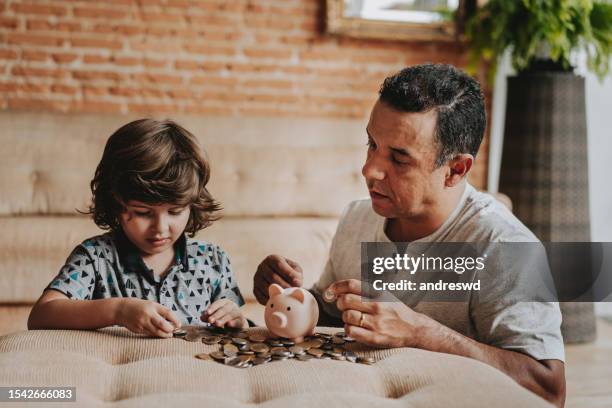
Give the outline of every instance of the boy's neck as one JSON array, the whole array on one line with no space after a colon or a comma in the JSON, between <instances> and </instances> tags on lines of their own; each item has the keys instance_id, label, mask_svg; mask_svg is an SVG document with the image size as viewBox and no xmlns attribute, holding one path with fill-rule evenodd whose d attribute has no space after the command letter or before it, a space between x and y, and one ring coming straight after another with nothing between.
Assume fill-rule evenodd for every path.
<instances>
[{"instance_id":1,"label":"boy's neck","mask_svg":"<svg viewBox=\"0 0 612 408\"><path fill-rule=\"evenodd\" d=\"M154 254L149 254L141 253L142 260L148 268L152 269L154 275L159 276L165 274L175 262L176 255L174 245L169 248L162 253Z\"/></svg>"}]
</instances>

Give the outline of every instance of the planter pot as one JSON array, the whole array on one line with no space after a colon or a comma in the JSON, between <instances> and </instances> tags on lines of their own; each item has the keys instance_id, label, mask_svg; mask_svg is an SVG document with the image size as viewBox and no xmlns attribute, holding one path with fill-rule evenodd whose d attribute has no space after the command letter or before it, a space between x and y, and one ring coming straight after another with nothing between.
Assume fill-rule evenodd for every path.
<instances>
[{"instance_id":1,"label":"planter pot","mask_svg":"<svg viewBox=\"0 0 612 408\"><path fill-rule=\"evenodd\" d=\"M508 90L503 149L499 190L507 194L512 200L516 216L527 225L540 240L555 242L579 241L586 242L590 240L587 141L585 102L585 78L563 72L541 72L525 74L508 78ZM593 303L561 303L563 318L562 330L566 343L592 341L596 335Z\"/></svg>"}]
</instances>

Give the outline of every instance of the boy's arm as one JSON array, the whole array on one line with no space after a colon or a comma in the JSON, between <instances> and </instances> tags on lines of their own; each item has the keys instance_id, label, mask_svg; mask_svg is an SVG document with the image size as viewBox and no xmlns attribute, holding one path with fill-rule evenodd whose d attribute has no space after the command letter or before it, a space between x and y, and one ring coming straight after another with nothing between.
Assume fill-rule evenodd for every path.
<instances>
[{"instance_id":1,"label":"boy's arm","mask_svg":"<svg viewBox=\"0 0 612 408\"><path fill-rule=\"evenodd\" d=\"M117 313L123 300L122 298L115 298L92 300L78 300L70 299L61 292L54 290L45 290L42 295L33 307L28 318L28 329L95 329L110 326L117 324Z\"/></svg>"},{"instance_id":2,"label":"boy's arm","mask_svg":"<svg viewBox=\"0 0 612 408\"><path fill-rule=\"evenodd\" d=\"M153 301L133 298L115 298L91 300L74 300L55 290L46 290L31 311L28 321L28 329L94 329L116 325L122 326L133 332L164 338L171 338L173 330L181 326L181 322L175 316L171 310Z\"/></svg>"}]
</instances>

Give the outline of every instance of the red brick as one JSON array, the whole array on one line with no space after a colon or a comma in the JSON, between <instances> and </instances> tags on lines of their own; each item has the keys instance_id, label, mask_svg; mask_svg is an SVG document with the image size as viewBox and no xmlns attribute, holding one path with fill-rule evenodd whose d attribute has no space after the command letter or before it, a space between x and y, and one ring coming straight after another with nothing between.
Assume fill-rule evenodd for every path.
<instances>
[{"instance_id":1,"label":"red brick","mask_svg":"<svg viewBox=\"0 0 612 408\"><path fill-rule=\"evenodd\" d=\"M110 87L108 92L112 95L121 96L125 96L130 97L138 95L140 93L138 89L134 88L122 87Z\"/></svg>"},{"instance_id":2,"label":"red brick","mask_svg":"<svg viewBox=\"0 0 612 408\"><path fill-rule=\"evenodd\" d=\"M78 19L79 17L86 18L118 19L126 18L130 17L130 13L125 10L119 10L111 8L102 8L80 7L75 7L73 11L74 14Z\"/></svg>"},{"instance_id":3,"label":"red brick","mask_svg":"<svg viewBox=\"0 0 612 408\"><path fill-rule=\"evenodd\" d=\"M158 84L179 84L183 82L183 77L174 75L162 74L148 73L143 74L133 74L131 77L138 81L144 83L152 82Z\"/></svg>"},{"instance_id":4,"label":"red brick","mask_svg":"<svg viewBox=\"0 0 612 408\"><path fill-rule=\"evenodd\" d=\"M143 58L143 64L145 67L154 68L161 68L167 66L168 62L167 60L153 59L149 58L145 58L144 60Z\"/></svg>"},{"instance_id":5,"label":"red brick","mask_svg":"<svg viewBox=\"0 0 612 408\"><path fill-rule=\"evenodd\" d=\"M23 45L30 44L34 45L55 46L60 46L64 43L64 39L57 37L46 35L37 35L25 33L8 33L7 38L9 44L14 44Z\"/></svg>"},{"instance_id":6,"label":"red brick","mask_svg":"<svg viewBox=\"0 0 612 408\"><path fill-rule=\"evenodd\" d=\"M111 58L106 56L94 55L85 55L83 58L83 62L86 64L103 64L109 62L110 62Z\"/></svg>"},{"instance_id":7,"label":"red brick","mask_svg":"<svg viewBox=\"0 0 612 408\"><path fill-rule=\"evenodd\" d=\"M113 56L112 61L115 65L124 66L134 66L139 64L140 62L140 58L130 57L114 57Z\"/></svg>"},{"instance_id":8,"label":"red brick","mask_svg":"<svg viewBox=\"0 0 612 408\"><path fill-rule=\"evenodd\" d=\"M50 88L48 85L42 84L26 83L22 83L24 84L18 84L17 86L17 90L26 93L48 93Z\"/></svg>"},{"instance_id":9,"label":"red brick","mask_svg":"<svg viewBox=\"0 0 612 408\"><path fill-rule=\"evenodd\" d=\"M27 4L22 4L16 3L11 5L12 10L17 13L27 14L48 15L63 16L67 14L67 7L54 5Z\"/></svg>"},{"instance_id":10,"label":"red brick","mask_svg":"<svg viewBox=\"0 0 612 408\"><path fill-rule=\"evenodd\" d=\"M17 89L17 85L13 82L7 82L9 83L4 82L0 82L0 92L15 92Z\"/></svg>"},{"instance_id":11,"label":"red brick","mask_svg":"<svg viewBox=\"0 0 612 408\"><path fill-rule=\"evenodd\" d=\"M0 16L0 28L3 28L16 29L18 25L18 21L16 18Z\"/></svg>"},{"instance_id":12,"label":"red brick","mask_svg":"<svg viewBox=\"0 0 612 408\"><path fill-rule=\"evenodd\" d=\"M55 25L55 29L59 31L70 32L74 32L81 31L82 27L80 23L74 22L60 22Z\"/></svg>"},{"instance_id":13,"label":"red brick","mask_svg":"<svg viewBox=\"0 0 612 408\"><path fill-rule=\"evenodd\" d=\"M52 30L55 26L50 22L46 20L27 20L26 25L27 29L31 31L44 30Z\"/></svg>"},{"instance_id":14,"label":"red brick","mask_svg":"<svg viewBox=\"0 0 612 408\"><path fill-rule=\"evenodd\" d=\"M187 52L195 53L202 55L216 55L231 56L236 54L236 50L234 47L214 46L213 45L197 44L186 42L183 47Z\"/></svg>"},{"instance_id":15,"label":"red brick","mask_svg":"<svg viewBox=\"0 0 612 408\"><path fill-rule=\"evenodd\" d=\"M174 67L175 69L186 70L197 70L200 65L197 61L185 60L178 60L174 62Z\"/></svg>"},{"instance_id":16,"label":"red brick","mask_svg":"<svg viewBox=\"0 0 612 408\"><path fill-rule=\"evenodd\" d=\"M0 49L0 59L9 60L13 60L17 59L17 52L13 50L4 49Z\"/></svg>"},{"instance_id":17,"label":"red brick","mask_svg":"<svg viewBox=\"0 0 612 408\"><path fill-rule=\"evenodd\" d=\"M52 53L52 58L56 63L61 64L66 63L68 64L76 60L79 57L75 54L69 53L54 53L53 55Z\"/></svg>"},{"instance_id":18,"label":"red brick","mask_svg":"<svg viewBox=\"0 0 612 408\"><path fill-rule=\"evenodd\" d=\"M73 86L56 84L51 86L51 91L54 93L58 93L62 94L73 95L77 93L78 92L78 88Z\"/></svg>"},{"instance_id":19,"label":"red brick","mask_svg":"<svg viewBox=\"0 0 612 408\"><path fill-rule=\"evenodd\" d=\"M39 62L47 60L49 56L49 54L45 52L39 51L35 51L23 50L21 56L22 59L28 61L37 61Z\"/></svg>"},{"instance_id":20,"label":"red brick","mask_svg":"<svg viewBox=\"0 0 612 408\"><path fill-rule=\"evenodd\" d=\"M11 74L16 76L31 77L43 77L62 78L67 76L67 72L63 70L52 69L44 68L26 67L22 66L16 66L11 69Z\"/></svg>"},{"instance_id":21,"label":"red brick","mask_svg":"<svg viewBox=\"0 0 612 408\"><path fill-rule=\"evenodd\" d=\"M265 58L282 59L286 59L291 58L294 52L290 49L247 49L243 51L246 57L253 58Z\"/></svg>"},{"instance_id":22,"label":"red brick","mask_svg":"<svg viewBox=\"0 0 612 408\"><path fill-rule=\"evenodd\" d=\"M125 79L125 75L121 74L117 72L109 71L76 71L72 72L72 78L79 80L111 80L115 81Z\"/></svg>"},{"instance_id":23,"label":"red brick","mask_svg":"<svg viewBox=\"0 0 612 408\"><path fill-rule=\"evenodd\" d=\"M85 98L94 98L99 96L103 96L109 94L109 88L105 87L88 86L84 86L82 89L83 94Z\"/></svg>"},{"instance_id":24,"label":"red brick","mask_svg":"<svg viewBox=\"0 0 612 408\"><path fill-rule=\"evenodd\" d=\"M110 40L99 38L72 38L71 41L72 46L76 47L95 48L101 48L105 49L118 50L122 48L122 42L118 40Z\"/></svg>"},{"instance_id":25,"label":"red brick","mask_svg":"<svg viewBox=\"0 0 612 408\"><path fill-rule=\"evenodd\" d=\"M145 13L141 13L141 17L144 22L153 22L174 23L179 23L185 20L181 14L163 13L143 12Z\"/></svg>"}]
</instances>

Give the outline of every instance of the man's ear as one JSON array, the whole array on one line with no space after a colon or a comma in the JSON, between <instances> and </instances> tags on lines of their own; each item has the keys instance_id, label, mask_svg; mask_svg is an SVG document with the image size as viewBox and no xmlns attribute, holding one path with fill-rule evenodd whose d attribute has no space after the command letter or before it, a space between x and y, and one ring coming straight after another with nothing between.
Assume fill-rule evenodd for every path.
<instances>
[{"instance_id":1,"label":"man's ear","mask_svg":"<svg viewBox=\"0 0 612 408\"><path fill-rule=\"evenodd\" d=\"M474 157L470 154L466 153L462 153L457 155L447 163L449 170L446 177L445 183L446 187L453 187L462 181L467 175L471 168L474 161Z\"/></svg>"}]
</instances>

